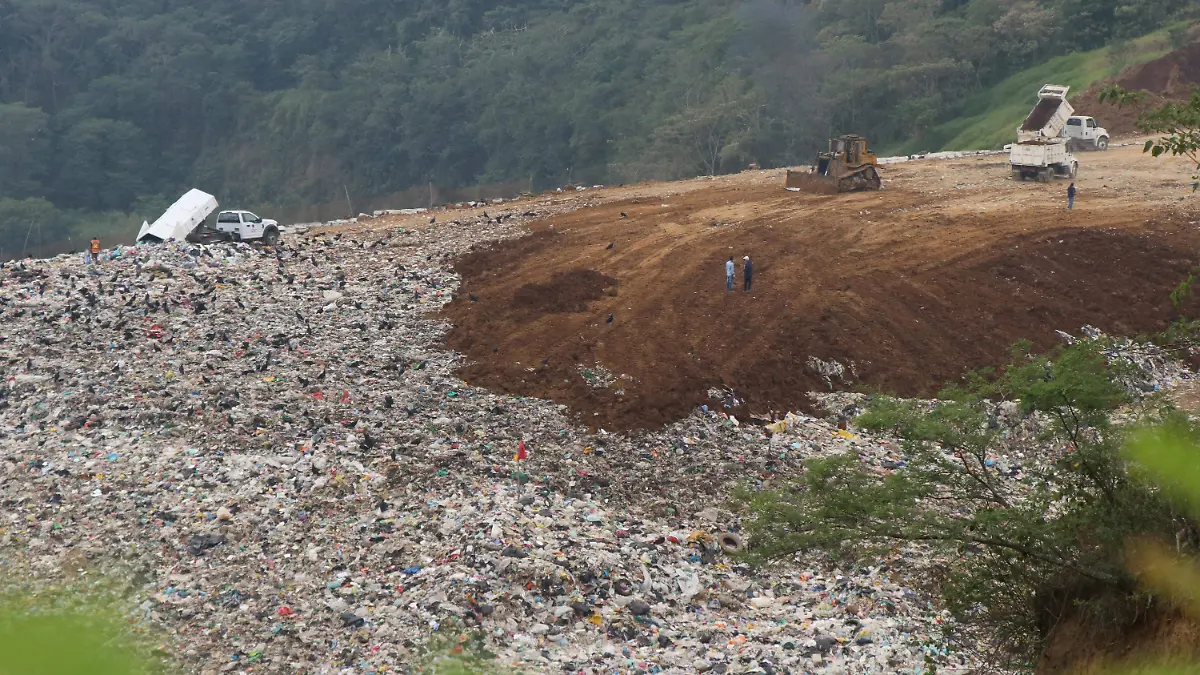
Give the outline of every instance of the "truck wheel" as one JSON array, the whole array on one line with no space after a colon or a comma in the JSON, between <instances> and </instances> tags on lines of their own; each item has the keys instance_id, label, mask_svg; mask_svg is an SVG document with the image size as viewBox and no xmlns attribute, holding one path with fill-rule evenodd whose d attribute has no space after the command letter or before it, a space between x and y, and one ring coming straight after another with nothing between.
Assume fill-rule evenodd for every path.
<instances>
[{"instance_id":1,"label":"truck wheel","mask_svg":"<svg viewBox=\"0 0 1200 675\"><path fill-rule=\"evenodd\" d=\"M1099 137L1096 142L1096 149L1102 151L1108 148L1109 141L1108 137Z\"/></svg>"},{"instance_id":2,"label":"truck wheel","mask_svg":"<svg viewBox=\"0 0 1200 675\"><path fill-rule=\"evenodd\" d=\"M1037 178L1038 177L1039 182L1048 183L1051 181L1051 169L1047 168L1044 168L1039 170Z\"/></svg>"},{"instance_id":3,"label":"truck wheel","mask_svg":"<svg viewBox=\"0 0 1200 675\"><path fill-rule=\"evenodd\" d=\"M264 233L263 241L270 246L276 246L279 240L279 231L273 227L269 227Z\"/></svg>"},{"instance_id":4,"label":"truck wheel","mask_svg":"<svg viewBox=\"0 0 1200 675\"><path fill-rule=\"evenodd\" d=\"M1019 169L1012 169L1012 176L1013 180L1025 180L1025 176L1023 172Z\"/></svg>"}]
</instances>

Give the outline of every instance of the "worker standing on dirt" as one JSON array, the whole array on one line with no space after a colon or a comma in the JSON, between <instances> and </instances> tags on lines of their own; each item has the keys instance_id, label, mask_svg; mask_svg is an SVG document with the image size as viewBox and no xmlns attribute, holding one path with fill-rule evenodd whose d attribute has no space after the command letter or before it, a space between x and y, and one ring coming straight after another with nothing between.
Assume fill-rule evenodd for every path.
<instances>
[{"instance_id":1,"label":"worker standing on dirt","mask_svg":"<svg viewBox=\"0 0 1200 675\"><path fill-rule=\"evenodd\" d=\"M752 287L752 263L749 256L744 256L744 292L750 292Z\"/></svg>"},{"instance_id":2,"label":"worker standing on dirt","mask_svg":"<svg viewBox=\"0 0 1200 675\"><path fill-rule=\"evenodd\" d=\"M1072 211L1077 190L1073 181L1069 186L1067 190L1068 204L1068 209Z\"/></svg>"},{"instance_id":3,"label":"worker standing on dirt","mask_svg":"<svg viewBox=\"0 0 1200 675\"><path fill-rule=\"evenodd\" d=\"M734 278L735 270L734 257L730 256L729 260L725 264L727 291L732 291L734 287Z\"/></svg>"}]
</instances>

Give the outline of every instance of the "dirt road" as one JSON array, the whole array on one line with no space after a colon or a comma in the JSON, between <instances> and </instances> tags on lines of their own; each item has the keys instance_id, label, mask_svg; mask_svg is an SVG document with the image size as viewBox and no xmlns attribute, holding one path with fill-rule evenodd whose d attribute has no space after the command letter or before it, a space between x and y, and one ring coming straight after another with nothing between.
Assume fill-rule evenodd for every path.
<instances>
[{"instance_id":1,"label":"dirt road","mask_svg":"<svg viewBox=\"0 0 1200 675\"><path fill-rule=\"evenodd\" d=\"M1153 159L1130 147L1082 155L1077 209L1066 211L1065 183L1013 182L1003 156L886 166L882 192L811 197L783 190L782 171L758 171L727 177L592 191L585 196L593 205L534 224L532 235L471 254L459 262L463 293L443 313L455 325L447 343L467 356L464 379L495 390L552 399L567 404L585 423L610 429L652 427L679 418L709 399L710 387L730 388L745 402L738 415L805 408L808 390L865 387L908 395L930 394L969 369L1000 363L1015 340L1026 338L1045 349L1056 343L1055 329L1074 332L1087 323L1114 333L1135 334L1162 329L1173 316L1167 295L1195 262L1200 230L1186 165ZM726 293L723 264L732 255L737 262L737 291ZM754 292L741 292L743 255L754 260ZM815 360L842 364L845 377L825 378Z\"/></svg>"}]
</instances>

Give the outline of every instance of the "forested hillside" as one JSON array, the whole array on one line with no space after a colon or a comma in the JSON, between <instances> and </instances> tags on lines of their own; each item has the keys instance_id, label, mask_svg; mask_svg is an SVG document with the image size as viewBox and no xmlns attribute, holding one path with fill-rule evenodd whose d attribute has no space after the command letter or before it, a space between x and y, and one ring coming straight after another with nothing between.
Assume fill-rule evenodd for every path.
<instances>
[{"instance_id":1,"label":"forested hillside","mask_svg":"<svg viewBox=\"0 0 1200 675\"><path fill-rule=\"evenodd\" d=\"M43 242L97 222L100 211L150 218L186 188L195 186L217 194L222 203L295 208L352 197L360 203L418 185L458 186L518 181L538 189L567 182L612 182L734 171L753 161L769 167L805 161L830 133L858 132L885 146L910 141L954 115L962 97L1051 56L1095 47L1155 30L1189 9L1189 0L340 0L0 0L0 242L8 254L21 247L33 222Z\"/></svg>"}]
</instances>

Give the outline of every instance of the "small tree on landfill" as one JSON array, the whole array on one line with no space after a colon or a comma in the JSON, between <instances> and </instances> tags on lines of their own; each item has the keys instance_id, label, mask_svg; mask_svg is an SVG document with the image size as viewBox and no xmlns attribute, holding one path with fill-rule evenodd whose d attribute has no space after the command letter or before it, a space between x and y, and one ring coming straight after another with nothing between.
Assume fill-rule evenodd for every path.
<instances>
[{"instance_id":1,"label":"small tree on landfill","mask_svg":"<svg viewBox=\"0 0 1200 675\"><path fill-rule=\"evenodd\" d=\"M1134 535L1173 537L1179 525L1171 499L1126 470L1120 453L1121 434L1109 420L1113 409L1131 402L1122 383L1130 377L1129 370L1104 358L1099 345L1088 343L1064 347L1047 357L1031 357L1027 345L1015 349L1012 362L1001 375L974 374L967 385L943 392L940 401L930 404L875 397L857 423L865 428L893 433L902 440L905 466L891 473L875 469L853 454L807 462L803 479L780 489L738 495L750 512L751 556L759 562L783 559L806 550L821 550L850 561L871 560L880 552L917 544L933 551L942 568L941 591L955 620L948 637L987 647L997 665L1032 667L1054 618L1081 611L1105 612L1112 598L1127 598L1137 584L1125 563L1126 542ZM1004 440L993 399L1017 401L1017 414L1038 421L1040 458L1004 476L994 459ZM1163 417L1169 413L1144 406L1149 417Z\"/></svg>"}]
</instances>

